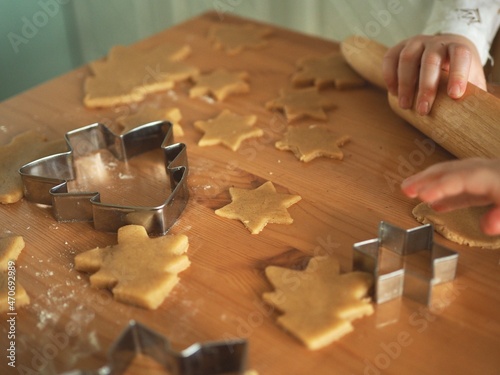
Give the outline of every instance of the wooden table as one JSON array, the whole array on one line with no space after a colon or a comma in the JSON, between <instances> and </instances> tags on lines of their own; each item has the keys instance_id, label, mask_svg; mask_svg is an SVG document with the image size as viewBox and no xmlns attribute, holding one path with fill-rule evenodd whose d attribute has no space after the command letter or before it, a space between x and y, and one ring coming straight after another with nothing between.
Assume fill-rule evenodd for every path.
<instances>
[{"instance_id":1,"label":"wooden table","mask_svg":"<svg viewBox=\"0 0 500 375\"><path fill-rule=\"evenodd\" d=\"M31 297L31 305L18 310L16 330L16 365L49 374L77 368L94 369L105 364L107 349L130 320L134 319L169 337L175 349L181 349L197 342L246 337L249 341L249 366L262 374L496 374L500 372L500 252L456 245L436 234L435 241L460 253L457 280L438 288L431 309L405 298L375 307L374 315L354 322L355 331L325 348L312 352L274 323L278 313L262 302L261 294L272 289L263 272L267 265L296 266L319 250L339 257L343 271L350 271L353 243L376 237L379 222L383 220L408 228L419 226L410 213L417 201L406 198L399 190L399 182L408 174L453 157L438 146L425 154L420 148L426 137L391 112L384 93L370 86L352 91L325 90L324 94L336 99L338 108L328 111L328 122L337 132L350 134L353 140L344 147L344 161L320 158L308 163L299 162L292 153L277 150L274 145L287 126L284 115L264 109L265 102L277 96L280 88L289 87L296 60L304 56L320 56L339 48L336 43L274 27L267 47L229 57L223 52L213 50L206 37L209 26L221 22L248 22L226 14L223 21L214 13L208 13L167 30L139 43L143 47L166 43L189 43L194 51L186 61L206 72L219 67L250 72L251 93L230 97L220 104L188 97L189 83L178 84L173 91L149 96L147 102L180 107L185 136L178 140L187 144L190 166L189 185L191 197L187 208L171 232L189 236L191 267L181 274L181 281L159 309L150 311L115 302L108 291L95 290L89 286L88 275L73 270L74 255L83 251L116 243L116 234L96 232L90 223L57 223L49 210L26 201L0 207L2 236L12 233L24 236L27 245L16 263L18 277ZM84 66L0 104L1 145L17 134L31 128L39 129L51 139L59 138L67 131L95 122L113 123L114 119L136 108L125 106L104 110L89 110L82 105L83 82L90 70ZM288 210L295 221L290 225L269 224L259 235L251 235L241 222L217 217L213 211L229 202L228 187L255 188L270 179L280 192L302 195L302 200ZM265 130L265 137L245 142L237 153L222 146L200 147L196 145L202 134L193 127L193 121L213 118L225 107L239 114L259 116L257 125ZM5 314L1 320L1 344L5 354L7 324ZM151 365L146 361L130 372L144 374ZM2 355L0 372L5 375L6 357ZM316 123L310 120L301 120L296 125Z\"/></svg>"}]
</instances>

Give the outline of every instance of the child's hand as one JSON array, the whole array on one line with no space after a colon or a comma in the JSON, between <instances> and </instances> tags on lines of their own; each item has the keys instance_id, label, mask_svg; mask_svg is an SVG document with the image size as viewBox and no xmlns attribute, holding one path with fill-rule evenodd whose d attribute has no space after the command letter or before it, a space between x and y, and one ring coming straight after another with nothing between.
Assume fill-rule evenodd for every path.
<instances>
[{"instance_id":1,"label":"child's hand","mask_svg":"<svg viewBox=\"0 0 500 375\"><path fill-rule=\"evenodd\" d=\"M429 113L434 102L439 80L442 70L449 71L449 79L447 87L448 94L451 98L458 99L464 94L468 80L480 88L486 91L486 80L478 51L471 41L461 35L443 34L433 36L419 35L403 41L388 50L383 60L383 73L389 92L393 95L397 95L400 107L404 109L411 109L416 95L416 111L423 116Z\"/></svg>"},{"instance_id":2,"label":"child's hand","mask_svg":"<svg viewBox=\"0 0 500 375\"><path fill-rule=\"evenodd\" d=\"M493 204L493 208L481 218L481 228L487 235L500 235L500 159L484 159L474 158L440 163L430 167L423 171L404 180L402 184L402 191L411 198L418 198L425 202L430 203L434 210L442 212L460 208Z\"/></svg>"}]
</instances>

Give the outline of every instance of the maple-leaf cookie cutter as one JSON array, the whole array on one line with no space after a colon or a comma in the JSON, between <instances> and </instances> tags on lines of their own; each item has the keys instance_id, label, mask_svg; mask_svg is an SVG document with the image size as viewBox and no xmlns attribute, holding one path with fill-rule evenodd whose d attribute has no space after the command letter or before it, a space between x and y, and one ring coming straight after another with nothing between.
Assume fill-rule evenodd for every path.
<instances>
[{"instance_id":1,"label":"maple-leaf cookie cutter","mask_svg":"<svg viewBox=\"0 0 500 375\"><path fill-rule=\"evenodd\" d=\"M96 371L76 370L66 372L62 375L119 375L125 373L128 367L136 355L141 354L148 356L164 367L171 375L239 375L244 373L246 366L248 347L247 339L235 339L202 343L196 343L181 351L175 351L171 349L169 340L164 336L137 322L132 320L112 345L108 353L108 363Z\"/></svg>"},{"instance_id":2,"label":"maple-leaf cookie cutter","mask_svg":"<svg viewBox=\"0 0 500 375\"><path fill-rule=\"evenodd\" d=\"M434 229L431 223L406 230L385 222L381 221L379 225L378 238L360 242L353 244L353 270L368 272L374 275L374 286L372 290L372 297L376 303L383 303L404 296L426 305L431 304L433 286L451 281L455 279L458 260L458 253L433 242ZM408 264L408 257L421 255L425 258L420 257L420 266ZM387 261L392 257L392 263Z\"/></svg>"},{"instance_id":3,"label":"maple-leaf cookie cutter","mask_svg":"<svg viewBox=\"0 0 500 375\"><path fill-rule=\"evenodd\" d=\"M104 124L96 123L66 133L65 138L68 148L67 152L51 155L31 162L21 167L19 171L24 185L24 195L28 201L51 206L56 220L62 222L85 221L93 221L95 229L115 233L122 225L135 224L144 226L148 234L164 235L178 219L187 204L189 193L187 185L188 165L186 146L182 143L173 143L173 125L167 121L156 121L139 126L124 134L118 135L114 133ZM164 155L165 170L170 182L171 191L162 204L150 207L132 206L102 203L98 192L68 192L68 181L76 179L75 159L103 150L109 150L116 159L126 162L129 158L161 147Z\"/></svg>"}]
</instances>

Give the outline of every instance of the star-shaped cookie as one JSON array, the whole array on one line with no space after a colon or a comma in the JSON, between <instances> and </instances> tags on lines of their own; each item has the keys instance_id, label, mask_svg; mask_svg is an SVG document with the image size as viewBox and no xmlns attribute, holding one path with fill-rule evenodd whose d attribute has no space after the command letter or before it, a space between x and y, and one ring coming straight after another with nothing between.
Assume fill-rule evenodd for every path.
<instances>
[{"instance_id":1,"label":"star-shaped cookie","mask_svg":"<svg viewBox=\"0 0 500 375\"><path fill-rule=\"evenodd\" d=\"M143 100L147 94L172 88L176 82L189 79L199 73L198 68L179 62L190 54L190 47L186 45L182 46L160 45L148 50L140 50L135 47L116 46L111 49L106 60L93 62L90 66L93 75L86 78L84 86L85 93L84 104L88 107L106 107Z\"/></svg>"},{"instance_id":2,"label":"star-shaped cookie","mask_svg":"<svg viewBox=\"0 0 500 375\"><path fill-rule=\"evenodd\" d=\"M325 96L320 94L315 87L310 88L290 90L282 89L279 95L281 96L266 103L266 108L272 110L276 109L284 111L288 121L289 122L305 117L309 117L318 120L326 120L327 118L324 109L336 107L332 100Z\"/></svg>"},{"instance_id":3,"label":"star-shaped cookie","mask_svg":"<svg viewBox=\"0 0 500 375\"><path fill-rule=\"evenodd\" d=\"M182 118L179 108L174 107L165 109L149 106L143 106L134 114L118 117L116 121L123 127L122 133L128 132L136 127L150 122L168 120L173 124L173 131L174 137L185 135L179 122Z\"/></svg>"},{"instance_id":4,"label":"star-shaped cookie","mask_svg":"<svg viewBox=\"0 0 500 375\"><path fill-rule=\"evenodd\" d=\"M245 93L249 92L250 88L249 84L246 81L249 77L247 72L229 72L224 69L219 69L209 73L200 75L193 78L195 85L191 88L189 93L190 97L200 97L206 95L213 95L217 101L222 101L231 94L241 93Z\"/></svg>"},{"instance_id":5,"label":"star-shaped cookie","mask_svg":"<svg viewBox=\"0 0 500 375\"><path fill-rule=\"evenodd\" d=\"M266 45L268 40L264 39L272 32L270 28L257 27L251 24L241 25L229 25L217 25L210 28L209 33L209 39L213 41L213 46L217 49L224 49L227 54L232 55L236 54L247 48L260 48Z\"/></svg>"},{"instance_id":6,"label":"star-shaped cookie","mask_svg":"<svg viewBox=\"0 0 500 375\"><path fill-rule=\"evenodd\" d=\"M257 120L257 117L253 115L249 116L241 116L233 113L226 109L221 112L217 117L206 121L195 121L194 126L201 131L205 133L198 143L199 146L208 146L220 144L224 144L232 150L234 151L238 150L242 141L249 138L262 136L264 133L262 129L254 127L253 126Z\"/></svg>"},{"instance_id":7,"label":"star-shaped cookie","mask_svg":"<svg viewBox=\"0 0 500 375\"><path fill-rule=\"evenodd\" d=\"M287 224L291 224L293 220L286 209L299 201L301 197L296 195L277 193L272 181L268 181L254 190L250 190L231 187L229 191L232 201L231 203L215 211L218 216L227 218L240 220L252 234L259 234L268 223Z\"/></svg>"},{"instance_id":8,"label":"star-shaped cookie","mask_svg":"<svg viewBox=\"0 0 500 375\"><path fill-rule=\"evenodd\" d=\"M343 160L343 153L340 148L350 140L350 136L346 135L339 136L333 133L328 125L312 125L308 126L288 126L283 138L275 143L275 147L280 150L291 150L299 160L304 162L308 162L318 157L325 156L339 160Z\"/></svg>"},{"instance_id":9,"label":"star-shaped cookie","mask_svg":"<svg viewBox=\"0 0 500 375\"><path fill-rule=\"evenodd\" d=\"M138 306L149 309L156 309L164 300L179 280L178 274L189 266L190 262L186 254L188 246L188 238L184 235L167 235L150 239L144 227L137 225L128 225L118 229L118 244L104 248L97 248L78 254L75 258L75 270L93 273L90 277L90 282L93 287L111 289L116 300L121 302Z\"/></svg>"},{"instance_id":10,"label":"star-shaped cookie","mask_svg":"<svg viewBox=\"0 0 500 375\"><path fill-rule=\"evenodd\" d=\"M263 294L263 300L284 313L276 319L278 323L304 343L311 350L319 349L338 339L353 330L352 321L373 313L373 308L367 295L374 279L369 273L361 272L352 272L341 275L338 260L334 257L325 255L312 258L304 271L273 266L267 267L264 272L276 291Z\"/></svg>"},{"instance_id":11,"label":"star-shaped cookie","mask_svg":"<svg viewBox=\"0 0 500 375\"><path fill-rule=\"evenodd\" d=\"M320 89L332 85L339 89L344 89L364 86L365 82L345 61L341 53L337 52L326 56L315 58L305 58L298 61L297 65L299 69L292 77L292 82L296 87L313 85Z\"/></svg>"}]
</instances>

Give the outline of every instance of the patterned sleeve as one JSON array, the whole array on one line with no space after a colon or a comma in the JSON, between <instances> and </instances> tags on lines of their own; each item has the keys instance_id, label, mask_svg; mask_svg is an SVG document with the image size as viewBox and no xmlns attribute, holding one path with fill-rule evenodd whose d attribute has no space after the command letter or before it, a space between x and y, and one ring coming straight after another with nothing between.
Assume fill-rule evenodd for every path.
<instances>
[{"instance_id":1,"label":"patterned sleeve","mask_svg":"<svg viewBox=\"0 0 500 375\"><path fill-rule=\"evenodd\" d=\"M438 0L434 1L432 11L423 33L427 35L442 34L447 33L461 35L471 40L476 47L480 55L483 66L490 57L489 52L491 44L500 25L500 0Z\"/></svg>"}]
</instances>

